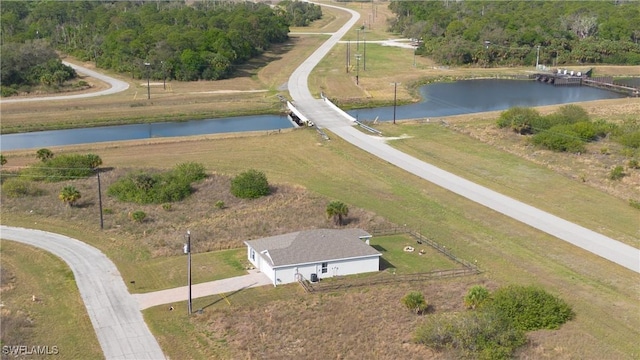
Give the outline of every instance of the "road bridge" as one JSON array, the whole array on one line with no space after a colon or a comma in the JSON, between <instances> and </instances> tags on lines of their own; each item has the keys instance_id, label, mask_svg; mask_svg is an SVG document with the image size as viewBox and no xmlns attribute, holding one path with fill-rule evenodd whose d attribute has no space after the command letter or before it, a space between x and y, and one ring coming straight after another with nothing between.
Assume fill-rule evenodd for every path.
<instances>
[{"instance_id":1,"label":"road bridge","mask_svg":"<svg viewBox=\"0 0 640 360\"><path fill-rule=\"evenodd\" d=\"M323 6L337 8L351 13L352 17L342 28L335 33L295 70L288 82L288 88L294 104L298 111L320 128L326 129L350 143L390 163L426 180L491 209L535 228L634 271L640 273L640 250L521 202L479 185L401 152L379 140L354 128L354 122L343 112L321 99L317 99L312 96L308 87L308 76L313 69L328 53L331 49L356 23L360 15L352 10L331 5L317 4Z\"/></svg>"}]
</instances>

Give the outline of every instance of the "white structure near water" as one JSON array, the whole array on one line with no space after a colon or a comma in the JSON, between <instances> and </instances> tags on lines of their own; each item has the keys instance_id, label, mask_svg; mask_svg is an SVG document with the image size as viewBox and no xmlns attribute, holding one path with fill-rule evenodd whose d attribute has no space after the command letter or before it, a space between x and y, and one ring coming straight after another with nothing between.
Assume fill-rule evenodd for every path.
<instances>
[{"instance_id":1,"label":"white structure near water","mask_svg":"<svg viewBox=\"0 0 640 360\"><path fill-rule=\"evenodd\" d=\"M248 259L256 268L270 278L274 286L298 281L298 279L315 281L323 278L379 271L381 253L369 245L370 234L360 229L317 229L297 232L249 241L244 241L248 248Z\"/></svg>"}]
</instances>

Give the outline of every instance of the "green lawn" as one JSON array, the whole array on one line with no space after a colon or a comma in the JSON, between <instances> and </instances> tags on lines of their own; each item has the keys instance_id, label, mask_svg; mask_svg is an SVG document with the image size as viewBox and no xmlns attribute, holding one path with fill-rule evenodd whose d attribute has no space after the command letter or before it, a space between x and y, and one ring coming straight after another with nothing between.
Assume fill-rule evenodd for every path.
<instances>
[{"instance_id":1,"label":"green lawn","mask_svg":"<svg viewBox=\"0 0 640 360\"><path fill-rule=\"evenodd\" d=\"M453 261L432 247L425 244L419 244L412 237L407 234L401 234L401 235L373 237L370 243L374 248L382 253L381 266L382 271L390 271L399 274L406 274L421 273L438 270L445 270L463 267L461 265ZM413 252L404 251L405 246L410 246L414 248Z\"/></svg>"},{"instance_id":2,"label":"green lawn","mask_svg":"<svg viewBox=\"0 0 640 360\"><path fill-rule=\"evenodd\" d=\"M183 286L187 284L187 255L164 257L153 258L143 262L131 263L124 266L121 271L127 275L126 282L130 292L135 293L142 293ZM234 249L192 254L192 280L194 284L238 276L246 275L246 269L249 263L246 257L246 248ZM135 284L130 282L135 279Z\"/></svg>"}]
</instances>

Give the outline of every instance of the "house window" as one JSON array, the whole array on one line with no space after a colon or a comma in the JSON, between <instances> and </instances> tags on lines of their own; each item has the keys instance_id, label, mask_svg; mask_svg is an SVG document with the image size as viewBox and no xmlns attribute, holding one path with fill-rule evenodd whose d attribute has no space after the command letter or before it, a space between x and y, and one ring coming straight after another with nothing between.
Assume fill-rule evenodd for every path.
<instances>
[{"instance_id":1,"label":"house window","mask_svg":"<svg viewBox=\"0 0 640 360\"><path fill-rule=\"evenodd\" d=\"M329 263L325 262L323 263L322 264L322 268L321 272L323 273L327 273L328 271L328 264Z\"/></svg>"},{"instance_id":2,"label":"house window","mask_svg":"<svg viewBox=\"0 0 640 360\"><path fill-rule=\"evenodd\" d=\"M255 253L254 249L251 249L250 252L250 256L251 260L255 261Z\"/></svg>"}]
</instances>

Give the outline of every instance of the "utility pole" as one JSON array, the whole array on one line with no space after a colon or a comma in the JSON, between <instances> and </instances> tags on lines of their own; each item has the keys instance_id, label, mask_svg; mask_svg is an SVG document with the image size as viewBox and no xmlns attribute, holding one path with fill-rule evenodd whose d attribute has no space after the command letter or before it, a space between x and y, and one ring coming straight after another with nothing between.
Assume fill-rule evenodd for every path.
<instances>
[{"instance_id":1,"label":"utility pole","mask_svg":"<svg viewBox=\"0 0 640 360\"><path fill-rule=\"evenodd\" d=\"M361 56L360 54L356 54L357 65L356 76L356 85L359 85L359 65Z\"/></svg>"},{"instance_id":2,"label":"utility pole","mask_svg":"<svg viewBox=\"0 0 640 360\"><path fill-rule=\"evenodd\" d=\"M536 70L538 69L539 65L539 57L540 45L537 45L536 63Z\"/></svg>"},{"instance_id":3,"label":"utility pole","mask_svg":"<svg viewBox=\"0 0 640 360\"><path fill-rule=\"evenodd\" d=\"M188 314L191 315L192 313L192 291L191 286L192 282L191 277L191 249L190 242L191 244L190 234L190 230L188 230L187 233L187 239L186 250L188 257Z\"/></svg>"},{"instance_id":4,"label":"utility pole","mask_svg":"<svg viewBox=\"0 0 640 360\"><path fill-rule=\"evenodd\" d=\"M396 122L396 116L397 98L397 85L401 84L402 83L395 82L391 83L394 85L394 98L393 117L393 123L395 126Z\"/></svg>"},{"instance_id":5,"label":"utility pole","mask_svg":"<svg viewBox=\"0 0 640 360\"><path fill-rule=\"evenodd\" d=\"M145 62L144 64L147 69L147 85L148 95L148 99L150 99L150 65L152 65L148 62Z\"/></svg>"},{"instance_id":6,"label":"utility pole","mask_svg":"<svg viewBox=\"0 0 640 360\"><path fill-rule=\"evenodd\" d=\"M102 202L101 189L100 170L96 169L97 178L98 186L98 197L99 201L100 219L100 228L102 229L104 228L103 221L103 211Z\"/></svg>"}]
</instances>

